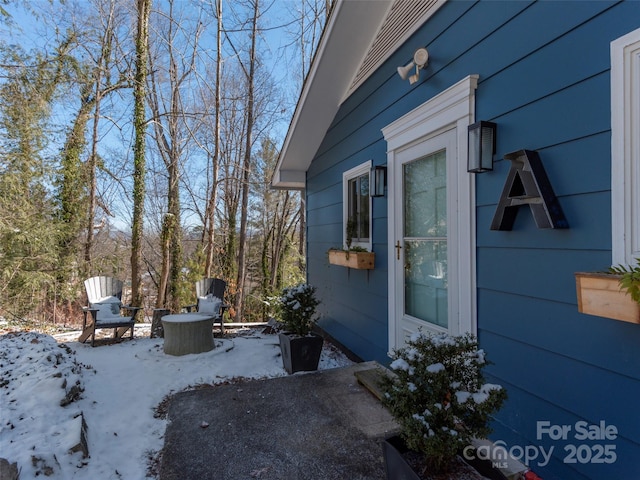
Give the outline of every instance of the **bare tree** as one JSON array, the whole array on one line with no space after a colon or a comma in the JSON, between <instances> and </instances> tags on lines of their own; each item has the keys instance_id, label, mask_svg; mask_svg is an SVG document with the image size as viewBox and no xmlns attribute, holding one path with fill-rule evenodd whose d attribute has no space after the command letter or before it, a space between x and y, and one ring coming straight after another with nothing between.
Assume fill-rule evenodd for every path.
<instances>
[{"instance_id":1,"label":"bare tree","mask_svg":"<svg viewBox=\"0 0 640 480\"><path fill-rule=\"evenodd\" d=\"M211 160L211 174L212 180L207 203L205 224L206 240L205 277L211 277L213 273L213 267L215 247L215 216L217 197L217 189L219 169L220 143L220 123L221 101L222 51L222 0L216 0L216 15L217 19L216 42L217 43L216 54L215 95L215 108L214 112L215 120L214 133L214 145L213 154Z\"/></svg>"},{"instance_id":2,"label":"bare tree","mask_svg":"<svg viewBox=\"0 0 640 480\"><path fill-rule=\"evenodd\" d=\"M116 33L119 6L117 0L108 0L104 2L97 2L98 16L103 28L100 39L98 55L92 68L92 73L94 88L92 101L94 105L92 130L91 135L91 149L88 161L88 173L89 199L86 220L86 235L84 251L85 270L82 276L86 276L89 272L94 241L94 234L97 226L106 224L103 217L100 223L96 226L97 192L96 170L99 164L98 145L100 140L99 129L99 124L101 120L101 108L103 99L114 91L131 86L128 80L129 72L128 64L122 61L122 56ZM116 65L116 78L113 78L112 65ZM109 209L104 208L108 214Z\"/></svg>"},{"instance_id":3,"label":"bare tree","mask_svg":"<svg viewBox=\"0 0 640 480\"><path fill-rule=\"evenodd\" d=\"M259 154L260 161L256 174L256 183L261 185L259 193L261 208L262 253L261 258L262 294L265 299L275 294L285 286L284 282L294 282L303 280L304 270L299 270L292 269L291 276L285 276L285 270L287 259L295 256L291 254L298 242L296 227L300 223L299 210L299 193L286 190L271 190L269 181L272 176L277 158L277 151L272 139L264 139ZM299 263L294 261L288 261L292 265Z\"/></svg>"},{"instance_id":4,"label":"bare tree","mask_svg":"<svg viewBox=\"0 0 640 480\"><path fill-rule=\"evenodd\" d=\"M149 96L149 103L151 108L157 149L166 169L167 187L167 206L163 221L161 237L162 267L158 289L157 307L164 306L167 301L173 311L180 311L180 287L183 258L180 191L180 181L185 149L191 138L190 133L194 128L188 128L189 118L194 116L185 103L182 90L189 87L188 80L196 71L200 35L202 31L202 23L198 20L190 31L189 26L195 22L187 22L176 9L176 2L169 0L167 13L161 16L164 20L157 23L157 30L153 38L157 53L151 57L151 68ZM187 47L181 44L181 40L186 40L191 44Z\"/></svg>"}]
</instances>

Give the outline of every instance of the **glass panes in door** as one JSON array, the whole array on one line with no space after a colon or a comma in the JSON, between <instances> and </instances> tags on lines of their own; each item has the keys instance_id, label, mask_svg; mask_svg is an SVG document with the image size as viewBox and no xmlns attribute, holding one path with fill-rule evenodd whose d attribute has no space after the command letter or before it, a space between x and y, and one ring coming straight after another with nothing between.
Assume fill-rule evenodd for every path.
<instances>
[{"instance_id":1,"label":"glass panes in door","mask_svg":"<svg viewBox=\"0 0 640 480\"><path fill-rule=\"evenodd\" d=\"M447 269L447 227L446 150L442 150L403 164L403 238L404 260L404 314L446 329L448 324Z\"/></svg>"}]
</instances>

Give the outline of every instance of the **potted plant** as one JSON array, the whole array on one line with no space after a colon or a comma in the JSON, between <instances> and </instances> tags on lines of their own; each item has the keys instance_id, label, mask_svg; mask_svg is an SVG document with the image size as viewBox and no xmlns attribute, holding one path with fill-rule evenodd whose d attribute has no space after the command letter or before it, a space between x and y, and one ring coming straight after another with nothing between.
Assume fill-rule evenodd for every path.
<instances>
[{"instance_id":1,"label":"potted plant","mask_svg":"<svg viewBox=\"0 0 640 480\"><path fill-rule=\"evenodd\" d=\"M623 266L611 267L607 272L575 272L578 307L579 312L634 323L640 323L640 259L636 259L636 266Z\"/></svg>"},{"instance_id":2,"label":"potted plant","mask_svg":"<svg viewBox=\"0 0 640 480\"><path fill-rule=\"evenodd\" d=\"M328 250L329 259L329 263L335 265L344 266L356 269L374 269L374 264L375 254L366 250L365 248L357 246L352 246L353 237L357 235L357 223L354 217L350 217L347 222L346 229L346 241L345 239L346 248L333 248Z\"/></svg>"},{"instance_id":3,"label":"potted plant","mask_svg":"<svg viewBox=\"0 0 640 480\"><path fill-rule=\"evenodd\" d=\"M317 370L323 344L323 338L311 331L316 321L315 312L319 302L315 295L315 287L308 284L304 283L284 288L279 299L279 321L282 325L282 331L279 335L280 344L284 367L290 375L298 371L308 371Z\"/></svg>"},{"instance_id":4,"label":"potted plant","mask_svg":"<svg viewBox=\"0 0 640 480\"><path fill-rule=\"evenodd\" d=\"M388 438L382 443L388 479L421 479L430 474L450 474L452 478L459 478L459 474L453 473L454 468L468 468L457 455L471 444L474 438L485 438L490 432L489 423L491 415L500 408L506 397L506 392L501 386L484 382L482 368L487 364L484 351L479 349L476 338L470 334L452 336L443 333L431 335L419 332L409 338L406 347L395 351L390 366L395 374L381 378L382 401L396 419L401 429L400 435Z\"/></svg>"},{"instance_id":5,"label":"potted plant","mask_svg":"<svg viewBox=\"0 0 640 480\"><path fill-rule=\"evenodd\" d=\"M619 284L620 284L620 288L626 291L636 303L640 303L640 258L637 258L635 266L630 266L626 267L622 265L610 268L610 273L620 275Z\"/></svg>"}]
</instances>

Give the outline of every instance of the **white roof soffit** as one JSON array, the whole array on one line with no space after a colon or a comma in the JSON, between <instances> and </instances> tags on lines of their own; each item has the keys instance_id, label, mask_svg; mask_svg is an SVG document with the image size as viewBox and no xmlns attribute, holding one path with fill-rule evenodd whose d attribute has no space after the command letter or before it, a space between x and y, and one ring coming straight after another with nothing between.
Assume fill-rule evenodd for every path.
<instances>
[{"instance_id":1,"label":"white roof soffit","mask_svg":"<svg viewBox=\"0 0 640 480\"><path fill-rule=\"evenodd\" d=\"M356 73L393 1L347 0L336 0L321 39L306 80L283 145L272 181L272 187L286 189L303 189L305 185L305 174L346 93L349 89Z\"/></svg>"}]
</instances>

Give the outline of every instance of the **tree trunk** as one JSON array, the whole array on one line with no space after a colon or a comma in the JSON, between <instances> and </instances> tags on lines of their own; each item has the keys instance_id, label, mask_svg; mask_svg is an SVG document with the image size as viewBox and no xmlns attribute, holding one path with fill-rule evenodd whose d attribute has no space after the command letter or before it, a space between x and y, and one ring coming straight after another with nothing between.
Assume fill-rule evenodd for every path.
<instances>
[{"instance_id":1,"label":"tree trunk","mask_svg":"<svg viewBox=\"0 0 640 480\"><path fill-rule=\"evenodd\" d=\"M168 207L169 215L173 218L170 241L171 246L170 251L170 307L173 312L179 312L181 308L181 299L179 294L180 288L180 276L183 264L182 230L180 220L179 176L178 172L177 157L170 170L170 178L171 184L169 190Z\"/></svg>"},{"instance_id":2,"label":"tree trunk","mask_svg":"<svg viewBox=\"0 0 640 480\"><path fill-rule=\"evenodd\" d=\"M222 0L216 0L217 20L217 38L216 71L215 104L214 153L212 161L212 181L211 190L209 193L209 202L207 206L207 222L208 226L206 248L205 273L205 277L211 277L213 273L213 263L215 247L214 243L215 239L215 215L217 196L217 190L219 163L220 139L220 134L221 92L222 40Z\"/></svg>"},{"instance_id":3,"label":"tree trunk","mask_svg":"<svg viewBox=\"0 0 640 480\"><path fill-rule=\"evenodd\" d=\"M141 266L145 188L145 164L146 130L145 111L146 89L145 85L147 74L148 50L148 28L151 5L151 0L137 0L137 12L138 16L136 38L136 68L134 88L134 130L135 128L133 187L133 211L131 249L131 296L133 305L143 305L142 271L142 264Z\"/></svg>"},{"instance_id":4,"label":"tree trunk","mask_svg":"<svg viewBox=\"0 0 640 480\"><path fill-rule=\"evenodd\" d=\"M163 220L162 230L160 240L160 245L162 261L155 308L159 309L165 306L168 291L170 264L170 254L171 232L173 228L171 224L172 219L168 213Z\"/></svg>"},{"instance_id":5,"label":"tree trunk","mask_svg":"<svg viewBox=\"0 0 640 480\"><path fill-rule=\"evenodd\" d=\"M96 179L97 157L97 148L99 139L98 132L98 126L100 117L101 99L101 90L100 86L101 80L101 66L99 65L96 72L97 78L96 77L95 99L96 105L94 111L91 151L88 161L89 191L88 211L87 215L86 226L87 231L84 249L84 259L85 263L84 267L85 271L83 276L89 276L91 267L91 254L94 238L95 218L97 202L97 183ZM105 38L110 38L110 35L105 35Z\"/></svg>"},{"instance_id":6,"label":"tree trunk","mask_svg":"<svg viewBox=\"0 0 640 480\"><path fill-rule=\"evenodd\" d=\"M61 285L66 285L72 277L72 266L76 264L79 247L77 240L84 225L84 207L86 199L86 186L85 177L82 173L82 165L81 156L86 145L85 134L86 129L94 103L91 98L91 85L87 83L81 87L81 105L76 117L72 128L68 135L64 146L62 158L62 179L59 192L62 224L60 242L59 262L57 269L57 280Z\"/></svg>"}]
</instances>

